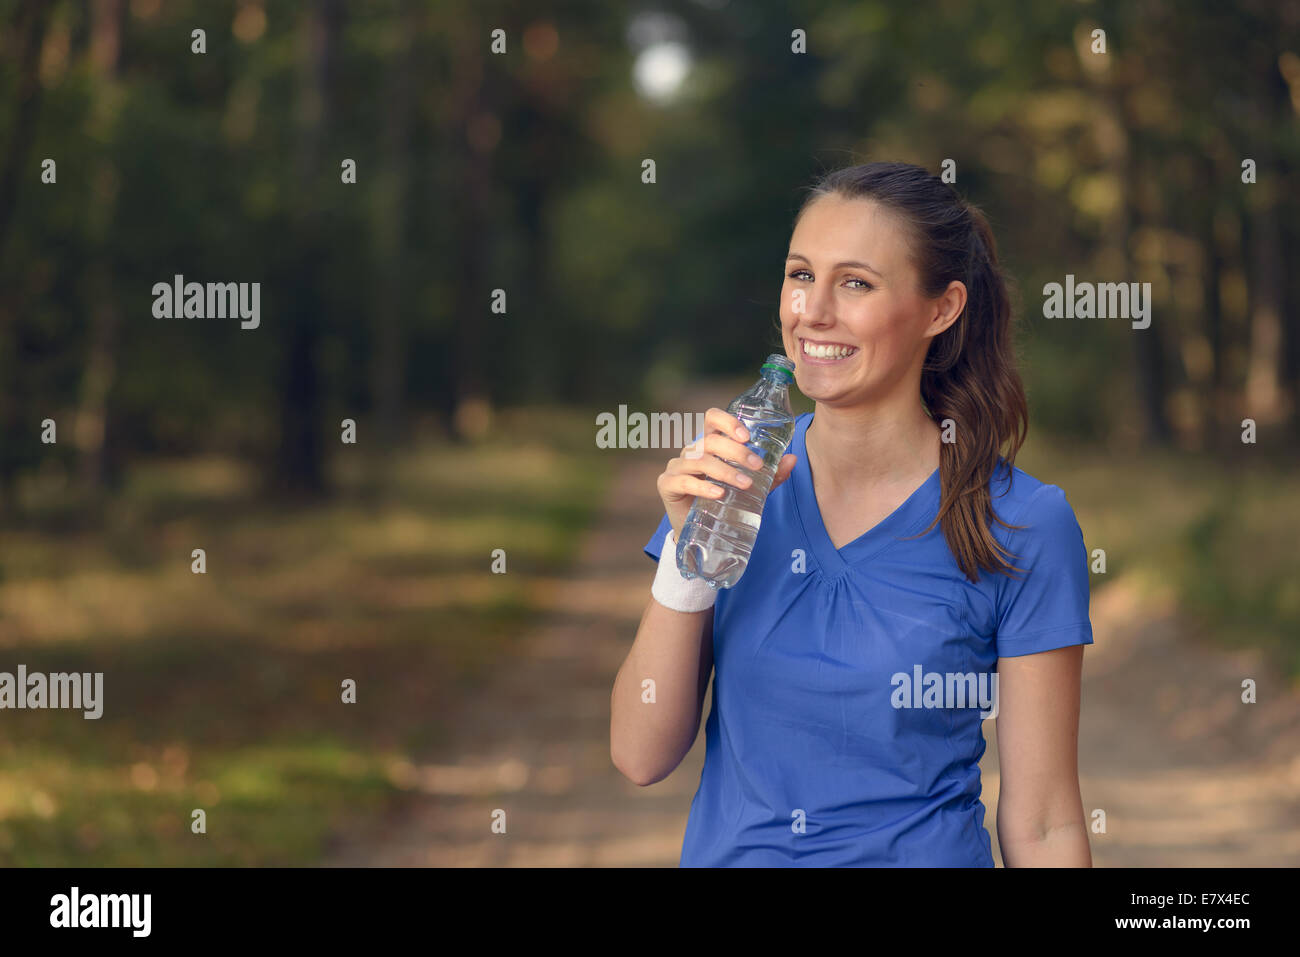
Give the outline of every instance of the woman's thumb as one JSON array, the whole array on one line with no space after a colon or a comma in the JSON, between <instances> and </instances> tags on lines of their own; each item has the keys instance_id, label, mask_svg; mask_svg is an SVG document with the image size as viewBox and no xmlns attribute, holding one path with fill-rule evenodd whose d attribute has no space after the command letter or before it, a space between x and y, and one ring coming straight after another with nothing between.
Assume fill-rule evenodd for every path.
<instances>
[{"instance_id":1,"label":"woman's thumb","mask_svg":"<svg viewBox=\"0 0 1300 957\"><path fill-rule=\"evenodd\" d=\"M797 456L788 452L782 458L777 470L772 488L774 488L787 479L793 470L797 462Z\"/></svg>"}]
</instances>

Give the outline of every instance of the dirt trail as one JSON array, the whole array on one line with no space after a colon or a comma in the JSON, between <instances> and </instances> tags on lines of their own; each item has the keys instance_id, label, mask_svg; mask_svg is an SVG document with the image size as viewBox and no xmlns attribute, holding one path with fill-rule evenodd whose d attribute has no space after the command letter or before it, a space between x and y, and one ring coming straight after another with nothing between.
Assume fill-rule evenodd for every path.
<instances>
[{"instance_id":1,"label":"dirt trail","mask_svg":"<svg viewBox=\"0 0 1300 957\"><path fill-rule=\"evenodd\" d=\"M342 847L325 863L335 866L676 866L705 751L703 727L690 754L670 777L649 788L637 788L612 767L609 756L609 698L612 680L631 643L648 595L654 566L640 549L662 511L654 482L668 456L664 451L625 452L599 519L587 534L571 578L536 583L552 611L521 641L482 693L454 716L455 746L408 769L407 777L424 798L415 814L388 822L380 836ZM1300 699L1251 652L1229 653L1194 642L1170 609L1142 603L1123 581L1100 582L1095 576L1091 612L1096 642L1086 650L1079 752L1084 810L1106 812L1106 832L1090 836L1095 866L1293 866L1300 862ZM998 775L995 723L985 721L988 751L982 762L987 825L1000 866L995 827ZM1240 704L1242 678L1256 678L1260 704ZM492 812L506 811L507 834L492 833ZM701 409L721 403L715 395L702 404L673 406Z\"/></svg>"}]
</instances>

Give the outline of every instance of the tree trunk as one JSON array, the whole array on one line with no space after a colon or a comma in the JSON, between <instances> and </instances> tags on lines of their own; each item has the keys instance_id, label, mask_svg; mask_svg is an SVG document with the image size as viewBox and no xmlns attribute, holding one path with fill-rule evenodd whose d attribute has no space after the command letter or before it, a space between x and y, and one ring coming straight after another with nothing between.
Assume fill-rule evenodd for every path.
<instances>
[{"instance_id":1,"label":"tree trunk","mask_svg":"<svg viewBox=\"0 0 1300 957\"><path fill-rule=\"evenodd\" d=\"M19 185L24 179L35 182L35 174L27 164L40 104L42 88L39 77L40 56L48 23L49 4L36 0L29 0L19 6L12 28L13 48L17 54L17 98L13 135L7 145L0 168L0 270L5 262L4 251L15 218ZM35 435L37 426L26 397L9 387L0 389L0 433L6 436ZM24 454L7 443L0 450L0 510L7 514L17 509L16 475ZM19 310L16 300L0 301L0 332L14 339ZM10 386L15 382L14 349L0 349L0 381ZM0 295L7 299L13 295L12 287L0 281Z\"/></svg>"},{"instance_id":2,"label":"tree trunk","mask_svg":"<svg viewBox=\"0 0 1300 957\"><path fill-rule=\"evenodd\" d=\"M19 181L32 175L26 166L40 105L42 89L39 77L40 56L48 23L50 4L39 0L29 0L18 7L12 34L20 39L14 44L19 52L16 117L11 138L4 156L3 167L0 171L0 262L11 229L16 210Z\"/></svg>"},{"instance_id":3,"label":"tree trunk","mask_svg":"<svg viewBox=\"0 0 1300 957\"><path fill-rule=\"evenodd\" d=\"M472 144L471 125L480 112L483 96L485 38L469 33L458 45L452 96L458 105L450 125L461 185L454 219L459 257L456 272L458 283L451 320L453 325L453 436L461 441L476 438L487 430L492 410L484 369L484 327L496 317L489 312L490 294L485 263L490 251L487 236L490 179L487 157L479 154Z\"/></svg>"},{"instance_id":4,"label":"tree trunk","mask_svg":"<svg viewBox=\"0 0 1300 957\"><path fill-rule=\"evenodd\" d=\"M1141 183L1131 140L1137 127L1128 109L1128 90L1118 75L1125 65L1119 54L1114 54L1118 62L1113 63L1097 85L1098 102L1118 131L1118 143L1109 164L1119 186L1118 210L1110 231L1116 254L1115 260L1121 264L1126 276L1116 278L1123 281L1134 281L1136 268L1132 250L1133 221L1139 201ZM1164 360L1164 336L1160 316L1154 316L1146 329L1129 331L1133 342L1133 359L1143 439L1146 444L1168 444L1172 435L1165 408L1167 388Z\"/></svg>"},{"instance_id":5,"label":"tree trunk","mask_svg":"<svg viewBox=\"0 0 1300 957\"><path fill-rule=\"evenodd\" d=\"M81 484L93 495L103 490L111 478L108 450L110 434L111 396L116 379L120 318L113 273L111 236L116 207L117 172L111 157L102 157L95 165L94 178L98 187L86 220L95 255L88 268L90 330L87 357L82 378L73 438L78 453ZM122 31L125 13L125 0L95 0L91 5L90 61L95 79L90 124L99 130L99 139L112 146L116 138L111 134L120 101L119 79Z\"/></svg>"},{"instance_id":6,"label":"tree trunk","mask_svg":"<svg viewBox=\"0 0 1300 957\"><path fill-rule=\"evenodd\" d=\"M304 20L303 57L300 67L297 170L300 189L293 213L297 266L292 272L292 286L284 300L288 305L286 338L281 358L280 441L273 480L278 491L286 495L315 496L325 492L323 399L317 355L328 304L323 290L326 244L320 219L320 191L332 187L322 175L324 146L328 137L331 114L332 75L343 13L340 0L314 0Z\"/></svg>"},{"instance_id":7,"label":"tree trunk","mask_svg":"<svg viewBox=\"0 0 1300 957\"><path fill-rule=\"evenodd\" d=\"M1257 182L1249 187L1248 215L1251 220L1249 251L1249 348L1245 393L1246 415L1261 424L1279 423L1287 411L1282 385L1283 351L1282 315L1285 298L1281 224L1277 210L1284 199L1284 175L1278 164L1273 138L1285 122L1286 91L1274 61L1271 43L1260 43L1256 59L1258 83L1252 100L1253 128L1261 133L1250 150L1257 163Z\"/></svg>"},{"instance_id":8,"label":"tree trunk","mask_svg":"<svg viewBox=\"0 0 1300 957\"><path fill-rule=\"evenodd\" d=\"M1202 385L1202 440L1205 448L1211 450L1223 447L1226 421L1223 411L1227 404L1224 376L1224 337L1221 286L1223 260L1216 234L1216 217L1218 205L1211 197L1216 196L1219 181L1215 163L1211 156L1204 155L1200 164L1201 188L1205 199L1200 206L1198 226L1201 261L1202 295L1205 333L1210 355L1210 366L1206 380Z\"/></svg>"},{"instance_id":9,"label":"tree trunk","mask_svg":"<svg viewBox=\"0 0 1300 957\"><path fill-rule=\"evenodd\" d=\"M1293 273L1286 291L1291 307L1284 311L1284 327L1283 388L1288 414L1289 430L1292 436L1291 448L1300 447L1300 317L1294 304L1300 302L1300 284ZM1284 262L1294 263L1300 260L1300 252L1293 224L1284 237ZM1288 171L1292 177L1295 171Z\"/></svg>"},{"instance_id":10,"label":"tree trunk","mask_svg":"<svg viewBox=\"0 0 1300 957\"><path fill-rule=\"evenodd\" d=\"M398 441L401 433L401 401L404 377L403 326L407 313L406 296L407 259L405 245L410 182L410 153L414 102L413 89L417 68L413 40L421 31L422 14L411 0L404 0L394 25L395 45L385 119L384 162L377 213L376 236L380 278L374 322L376 342L372 373L372 394L374 403L376 438L382 459Z\"/></svg>"}]
</instances>

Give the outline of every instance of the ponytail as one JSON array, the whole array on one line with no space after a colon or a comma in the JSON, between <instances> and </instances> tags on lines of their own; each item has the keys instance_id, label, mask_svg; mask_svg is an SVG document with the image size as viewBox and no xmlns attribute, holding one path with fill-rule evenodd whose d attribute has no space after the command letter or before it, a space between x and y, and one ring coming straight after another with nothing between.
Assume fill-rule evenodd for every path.
<instances>
[{"instance_id":1,"label":"ponytail","mask_svg":"<svg viewBox=\"0 0 1300 957\"><path fill-rule=\"evenodd\" d=\"M926 296L938 297L954 279L967 286L966 306L957 320L931 342L922 370L920 392L926 411L942 430L950 424L956 431L956 442L942 442L940 454L941 499L937 517L921 534L926 534L938 523L961 570L970 581L978 582L980 570L1008 574L1016 570L991 532L993 522L1012 529L993 510L989 483L1000 468L1009 474L1028 431L1028 407L1012 340L1012 306L1008 281L999 264L995 239L985 214L961 198L951 186L919 167L900 163L871 163L833 171L816 184L799 212L823 194L874 200L894 213L910 232L912 256Z\"/></svg>"}]
</instances>

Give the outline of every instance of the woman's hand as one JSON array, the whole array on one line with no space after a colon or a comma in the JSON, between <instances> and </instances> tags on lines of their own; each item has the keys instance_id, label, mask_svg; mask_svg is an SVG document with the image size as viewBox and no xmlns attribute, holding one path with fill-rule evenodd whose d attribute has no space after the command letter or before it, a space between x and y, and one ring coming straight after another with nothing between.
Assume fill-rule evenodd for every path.
<instances>
[{"instance_id":1,"label":"woman's hand","mask_svg":"<svg viewBox=\"0 0 1300 957\"><path fill-rule=\"evenodd\" d=\"M735 466L755 470L762 467L762 459L743 444L749 439L749 432L736 416L717 408L710 408L705 415L706 433L700 440L684 448L681 455L670 460L665 470L657 479L657 487L674 533L674 540L680 540L681 531L696 496L718 499L725 493L722 487L704 478L709 477L739 488L745 488L752 484L752 478ZM769 493L789 477L797 460L793 454L785 454L780 462Z\"/></svg>"}]
</instances>

